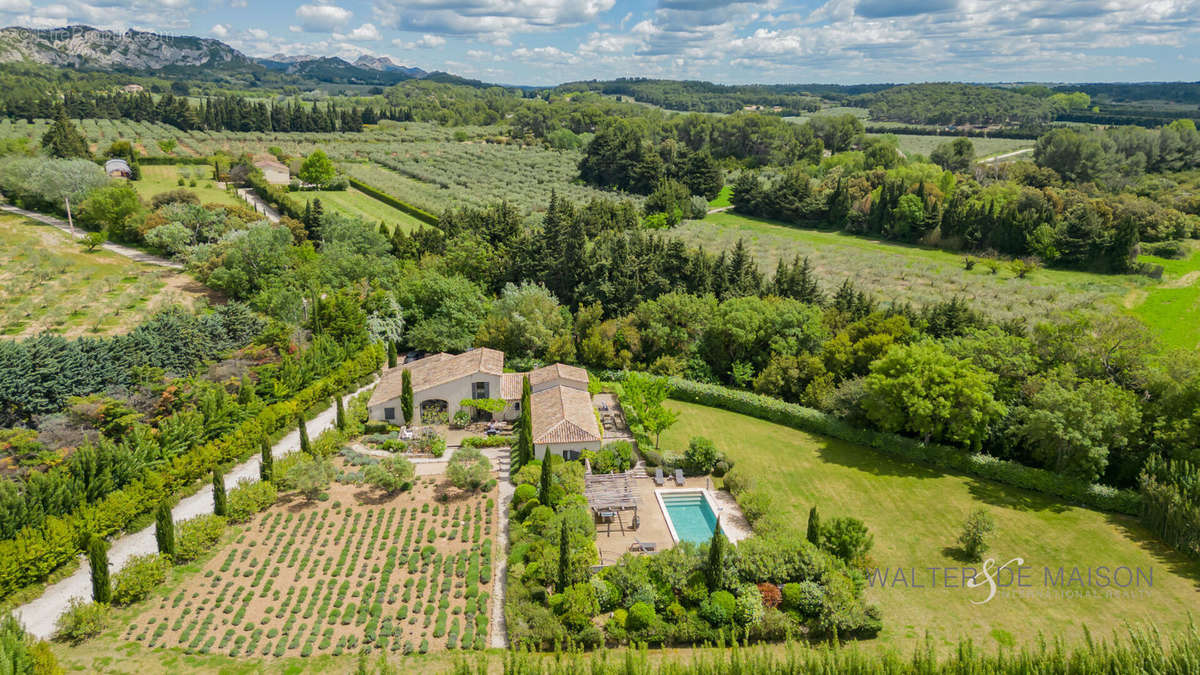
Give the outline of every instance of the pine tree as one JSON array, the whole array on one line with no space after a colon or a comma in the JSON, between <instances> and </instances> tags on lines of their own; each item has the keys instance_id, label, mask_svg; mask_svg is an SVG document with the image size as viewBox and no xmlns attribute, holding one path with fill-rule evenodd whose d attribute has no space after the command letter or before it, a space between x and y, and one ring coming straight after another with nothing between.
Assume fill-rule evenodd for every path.
<instances>
[{"instance_id":1,"label":"pine tree","mask_svg":"<svg viewBox=\"0 0 1200 675\"><path fill-rule=\"evenodd\" d=\"M107 546L104 540L97 536L91 535L88 544L88 554L91 571L91 577L93 592L93 601L106 604L111 601L111 585L107 552Z\"/></svg>"},{"instance_id":2,"label":"pine tree","mask_svg":"<svg viewBox=\"0 0 1200 675\"><path fill-rule=\"evenodd\" d=\"M345 431L346 427L346 421L343 403L341 396L335 397L336 403L335 424L338 431Z\"/></svg>"},{"instance_id":3,"label":"pine tree","mask_svg":"<svg viewBox=\"0 0 1200 675\"><path fill-rule=\"evenodd\" d=\"M559 542L559 557L558 566L557 589L558 593L562 593L569 587L569 541L567 524L565 519L561 522Z\"/></svg>"},{"instance_id":4,"label":"pine tree","mask_svg":"<svg viewBox=\"0 0 1200 675\"><path fill-rule=\"evenodd\" d=\"M227 498L223 476L219 470L219 467L214 467L212 477L214 509L214 514L218 516L225 516L227 513Z\"/></svg>"},{"instance_id":5,"label":"pine tree","mask_svg":"<svg viewBox=\"0 0 1200 675\"><path fill-rule=\"evenodd\" d=\"M395 342L391 341L388 341L387 352L387 367L390 369L395 368L397 363L397 351Z\"/></svg>"},{"instance_id":6,"label":"pine tree","mask_svg":"<svg viewBox=\"0 0 1200 675\"><path fill-rule=\"evenodd\" d=\"M163 501L159 505L156 511L155 536L158 552L168 557L174 557L176 549L174 524L170 507L167 502Z\"/></svg>"},{"instance_id":7,"label":"pine tree","mask_svg":"<svg viewBox=\"0 0 1200 675\"><path fill-rule=\"evenodd\" d=\"M300 449L307 454L311 454L311 448L305 421L303 415L298 415L297 417L299 437L300 445Z\"/></svg>"},{"instance_id":8,"label":"pine tree","mask_svg":"<svg viewBox=\"0 0 1200 675\"><path fill-rule=\"evenodd\" d=\"M815 546L819 546L820 542L820 519L817 507L813 506L810 510L808 521L807 532L806 536L807 540Z\"/></svg>"},{"instance_id":9,"label":"pine tree","mask_svg":"<svg viewBox=\"0 0 1200 675\"><path fill-rule=\"evenodd\" d=\"M257 399L255 389L248 375L243 375L240 383L237 400L239 405L244 407L249 405Z\"/></svg>"},{"instance_id":10,"label":"pine tree","mask_svg":"<svg viewBox=\"0 0 1200 675\"><path fill-rule=\"evenodd\" d=\"M724 585L724 561L725 553L728 543L726 538L723 534L718 520L710 542L708 559L705 568L705 577L710 591L720 590Z\"/></svg>"},{"instance_id":11,"label":"pine tree","mask_svg":"<svg viewBox=\"0 0 1200 675\"><path fill-rule=\"evenodd\" d=\"M260 479L264 482L273 482L273 458L272 449L268 438L264 436L261 441L260 474Z\"/></svg>"},{"instance_id":12,"label":"pine tree","mask_svg":"<svg viewBox=\"0 0 1200 675\"><path fill-rule=\"evenodd\" d=\"M50 156L60 158L90 158L91 156L86 139L74 124L67 116L65 108L61 105L57 107L54 121L41 140L42 147Z\"/></svg>"},{"instance_id":13,"label":"pine tree","mask_svg":"<svg viewBox=\"0 0 1200 675\"><path fill-rule=\"evenodd\" d=\"M409 370L405 369L402 374L401 411L405 425L413 426L414 420L414 412L413 408L414 404L414 396L412 386L411 374Z\"/></svg>"},{"instance_id":14,"label":"pine tree","mask_svg":"<svg viewBox=\"0 0 1200 675\"><path fill-rule=\"evenodd\" d=\"M552 475L551 471L550 462L551 457L547 447L547 452L544 456L542 461L539 485L538 501L541 505L551 506L551 479Z\"/></svg>"}]
</instances>

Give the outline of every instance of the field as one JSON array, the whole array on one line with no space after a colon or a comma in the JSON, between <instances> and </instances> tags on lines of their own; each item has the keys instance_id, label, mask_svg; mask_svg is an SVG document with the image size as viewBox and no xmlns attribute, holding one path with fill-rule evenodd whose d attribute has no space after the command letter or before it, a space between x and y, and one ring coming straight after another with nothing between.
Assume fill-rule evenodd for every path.
<instances>
[{"instance_id":1,"label":"field","mask_svg":"<svg viewBox=\"0 0 1200 675\"><path fill-rule=\"evenodd\" d=\"M976 158L981 159L994 155L1007 153L1017 150L1034 147L1035 140L992 138L969 138L975 149ZM894 134L899 141L899 149L907 156L918 154L928 157L938 145L952 141L957 137L951 136L937 136L902 134Z\"/></svg>"},{"instance_id":2,"label":"field","mask_svg":"<svg viewBox=\"0 0 1200 675\"><path fill-rule=\"evenodd\" d=\"M925 587L875 584L866 594L882 611L885 628L873 645L908 651L930 635L939 646L951 645L963 637L986 651L1058 636L1070 642L1084 639L1084 626L1097 636L1109 637L1129 624L1151 624L1166 634L1188 628L1189 614L1200 614L1200 566L1169 552L1131 518L1068 506L1035 494L960 475L952 475L882 456L870 449L713 408L669 400L668 408L681 414L677 423L662 436L663 448L682 450L693 435L713 440L759 488L773 495L773 507L803 529L810 506L818 505L823 521L843 515L862 519L873 534L872 566L918 574ZM1001 589L989 603L973 604L987 596L987 588L930 588L928 568L960 568L956 539L970 510L985 507L998 522L989 554L1000 564L1018 556L1034 569L1030 588ZM1115 598L1105 595L1115 589L1046 587L1043 569L1083 569L1104 567L1140 569L1152 574L1151 585L1118 589Z\"/></svg>"},{"instance_id":3,"label":"field","mask_svg":"<svg viewBox=\"0 0 1200 675\"><path fill-rule=\"evenodd\" d=\"M172 303L194 306L202 297L215 297L196 281L181 273L136 262L102 249L87 253L64 232L17 216L0 214L0 258L5 261L0 279L0 336L24 337L47 331L69 336L99 336L123 332L143 321L156 311Z\"/></svg>"},{"instance_id":4,"label":"field","mask_svg":"<svg viewBox=\"0 0 1200 675\"><path fill-rule=\"evenodd\" d=\"M153 648L181 648L185 653L285 657L367 652L397 654L487 647L494 494L462 496L431 478L419 480L413 491L389 498L367 488L338 483L331 488L329 501L306 503L298 497L286 498L242 528L235 538L174 587L162 591L117 618L119 638ZM453 493L444 503L434 496L448 489Z\"/></svg>"},{"instance_id":5,"label":"field","mask_svg":"<svg viewBox=\"0 0 1200 675\"><path fill-rule=\"evenodd\" d=\"M781 258L808 257L825 289L830 293L847 278L884 301L907 302L923 305L962 296L997 319L1021 317L1050 318L1071 310L1089 308L1120 298L1132 289L1149 289L1156 284L1145 277L1109 276L1070 271L1042 269L1025 279L1017 279L1005 269L994 275L980 265L969 272L962 267L962 255L934 249L885 242L836 232L804 229L730 213L718 213L699 221L687 221L670 232L688 243L714 251L731 248L742 238L766 275L772 274Z\"/></svg>"},{"instance_id":6,"label":"field","mask_svg":"<svg viewBox=\"0 0 1200 675\"><path fill-rule=\"evenodd\" d=\"M292 197L299 203L313 199L320 199L324 209L337 211L349 216L356 217L373 224L384 222L391 231L397 227L406 232L410 232L421 227L424 223L403 212L352 188L341 191L317 191L292 193Z\"/></svg>"},{"instance_id":7,"label":"field","mask_svg":"<svg viewBox=\"0 0 1200 675\"><path fill-rule=\"evenodd\" d=\"M212 168L207 166L177 165L141 166L142 175L140 180L131 182L145 201L149 201L153 196L163 192L179 189L188 189L196 194L202 204L213 203L244 206L244 202L216 186L212 178ZM177 182L182 175L187 185L181 186ZM194 187L189 184L193 180L197 181Z\"/></svg>"},{"instance_id":8,"label":"field","mask_svg":"<svg viewBox=\"0 0 1200 675\"><path fill-rule=\"evenodd\" d=\"M1164 344L1190 349L1200 348L1200 250L1193 249L1191 255L1187 259L1173 260L1144 256L1140 260L1164 266L1164 280L1149 289L1131 291L1124 300L1125 306L1149 326Z\"/></svg>"}]
</instances>

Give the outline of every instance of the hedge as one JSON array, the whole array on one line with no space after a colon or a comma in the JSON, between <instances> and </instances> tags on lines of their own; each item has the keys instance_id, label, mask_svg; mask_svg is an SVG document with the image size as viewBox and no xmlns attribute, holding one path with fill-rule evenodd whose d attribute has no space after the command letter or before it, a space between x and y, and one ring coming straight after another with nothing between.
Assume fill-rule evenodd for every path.
<instances>
[{"instance_id":1,"label":"hedge","mask_svg":"<svg viewBox=\"0 0 1200 675\"><path fill-rule=\"evenodd\" d=\"M437 217L419 208L402 201L376 188L351 177L349 181L351 186L373 198L400 210L427 224L437 227L440 223Z\"/></svg>"},{"instance_id":2,"label":"hedge","mask_svg":"<svg viewBox=\"0 0 1200 675\"><path fill-rule=\"evenodd\" d=\"M293 424L297 416L331 397L347 390L363 378L378 370L384 356L382 344L368 346L327 376L313 383L290 399L272 404L228 433L172 459L170 463L158 471L146 471L142 477L111 493L102 499L85 505L69 515L48 517L40 526L24 528L11 539L0 541L0 600L21 588L44 578L57 568L75 559L80 552L79 542L89 533L104 537L120 531L130 522L156 508L160 500L210 475L214 467L243 459L259 452L262 438Z\"/></svg>"},{"instance_id":3,"label":"hedge","mask_svg":"<svg viewBox=\"0 0 1200 675\"><path fill-rule=\"evenodd\" d=\"M671 398L678 400L719 408L773 422L804 431L867 446L891 456L962 473L1053 496L1094 509L1137 515L1140 511L1140 496L1137 492L1084 482L1055 473L986 455L937 444L929 444L896 434L857 428L829 414L759 394L670 377Z\"/></svg>"},{"instance_id":4,"label":"hedge","mask_svg":"<svg viewBox=\"0 0 1200 675\"><path fill-rule=\"evenodd\" d=\"M283 215L299 220L303 219L303 208L296 205L289 195L287 188L268 184L259 171L254 171L246 178L246 184L263 200Z\"/></svg>"},{"instance_id":5,"label":"hedge","mask_svg":"<svg viewBox=\"0 0 1200 675\"><path fill-rule=\"evenodd\" d=\"M137 163L143 166L182 165L212 165L214 160L209 156L138 156Z\"/></svg>"}]
</instances>

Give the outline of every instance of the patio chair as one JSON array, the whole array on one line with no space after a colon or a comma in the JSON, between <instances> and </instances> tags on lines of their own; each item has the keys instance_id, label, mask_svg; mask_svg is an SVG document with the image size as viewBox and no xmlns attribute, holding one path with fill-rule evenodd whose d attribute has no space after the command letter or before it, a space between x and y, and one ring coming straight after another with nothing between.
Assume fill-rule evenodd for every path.
<instances>
[{"instance_id":1,"label":"patio chair","mask_svg":"<svg viewBox=\"0 0 1200 675\"><path fill-rule=\"evenodd\" d=\"M635 539L635 542L630 547L630 552L656 552L656 542L645 542Z\"/></svg>"},{"instance_id":2,"label":"patio chair","mask_svg":"<svg viewBox=\"0 0 1200 675\"><path fill-rule=\"evenodd\" d=\"M681 487L685 485L685 479L683 473L681 469L675 469L674 474L674 479L677 485Z\"/></svg>"},{"instance_id":3,"label":"patio chair","mask_svg":"<svg viewBox=\"0 0 1200 675\"><path fill-rule=\"evenodd\" d=\"M663 472L661 467L657 467L655 471L654 481L657 486L661 487L665 485L665 480Z\"/></svg>"}]
</instances>

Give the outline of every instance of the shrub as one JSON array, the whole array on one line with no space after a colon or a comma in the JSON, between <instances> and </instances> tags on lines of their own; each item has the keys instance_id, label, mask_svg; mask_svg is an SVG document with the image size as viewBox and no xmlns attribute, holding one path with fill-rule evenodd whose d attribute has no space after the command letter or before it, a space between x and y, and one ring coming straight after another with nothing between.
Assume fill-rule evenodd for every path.
<instances>
[{"instance_id":1,"label":"shrub","mask_svg":"<svg viewBox=\"0 0 1200 675\"><path fill-rule=\"evenodd\" d=\"M751 525L755 524L766 515L771 512L772 502L772 498L771 494L765 491L755 490L750 491L743 491L738 497L737 501L747 519Z\"/></svg>"},{"instance_id":2,"label":"shrub","mask_svg":"<svg viewBox=\"0 0 1200 675\"><path fill-rule=\"evenodd\" d=\"M725 460L721 460L716 462L711 473L716 477L724 477L730 471L729 463Z\"/></svg>"},{"instance_id":3,"label":"shrub","mask_svg":"<svg viewBox=\"0 0 1200 675\"><path fill-rule=\"evenodd\" d=\"M723 626L728 624L734 619L737 603L733 595L726 591L716 591L701 603L699 613L706 621L715 626Z\"/></svg>"},{"instance_id":4,"label":"shrub","mask_svg":"<svg viewBox=\"0 0 1200 675\"><path fill-rule=\"evenodd\" d=\"M995 522L991 515L984 509L976 509L967 518L963 530L958 539L958 543L962 545L965 554L969 560L979 561L989 548L987 537L995 530Z\"/></svg>"},{"instance_id":5,"label":"shrub","mask_svg":"<svg viewBox=\"0 0 1200 675\"><path fill-rule=\"evenodd\" d=\"M478 449L461 447L455 451L446 468L446 474L452 484L461 489L470 490L476 490L483 486L491 476L491 463Z\"/></svg>"},{"instance_id":6,"label":"shrub","mask_svg":"<svg viewBox=\"0 0 1200 675\"><path fill-rule=\"evenodd\" d=\"M723 485L735 497L754 488L754 482L753 478L744 474L744 472L735 467L724 476Z\"/></svg>"},{"instance_id":7,"label":"shrub","mask_svg":"<svg viewBox=\"0 0 1200 675\"><path fill-rule=\"evenodd\" d=\"M716 464L721 458L719 453L712 441L704 437L692 437L684 456L685 463L690 470L700 474L707 474L711 472Z\"/></svg>"},{"instance_id":8,"label":"shrub","mask_svg":"<svg viewBox=\"0 0 1200 675\"><path fill-rule=\"evenodd\" d=\"M816 616L820 613L824 597L824 589L814 581L802 581L804 582L786 584L782 590L782 601L781 606L786 610L795 612L805 618L811 618Z\"/></svg>"},{"instance_id":9,"label":"shrub","mask_svg":"<svg viewBox=\"0 0 1200 675\"><path fill-rule=\"evenodd\" d=\"M86 602L78 598L73 598L66 609L56 622L53 637L55 641L71 643L77 645L99 634L107 627L109 616L109 607L103 604Z\"/></svg>"},{"instance_id":10,"label":"shrub","mask_svg":"<svg viewBox=\"0 0 1200 675\"><path fill-rule=\"evenodd\" d=\"M753 586L743 588L736 599L734 617L735 621L742 626L748 626L754 624L762 618L764 611L763 599L757 587Z\"/></svg>"},{"instance_id":11,"label":"shrub","mask_svg":"<svg viewBox=\"0 0 1200 675\"><path fill-rule=\"evenodd\" d=\"M170 563L166 557L160 554L151 554L131 557L123 569L114 575L112 601L114 605L123 606L131 604L145 598L165 580Z\"/></svg>"},{"instance_id":12,"label":"shrub","mask_svg":"<svg viewBox=\"0 0 1200 675\"><path fill-rule=\"evenodd\" d=\"M462 440L461 447L483 448L512 447L516 442L516 438L512 436L508 436L496 435L497 436L469 437Z\"/></svg>"},{"instance_id":13,"label":"shrub","mask_svg":"<svg viewBox=\"0 0 1200 675\"><path fill-rule=\"evenodd\" d=\"M629 608L625 626L628 631L642 631L651 628L655 623L657 618L653 606L644 602L636 602Z\"/></svg>"},{"instance_id":14,"label":"shrub","mask_svg":"<svg viewBox=\"0 0 1200 675\"><path fill-rule=\"evenodd\" d=\"M393 456L385 458L374 464L367 466L363 473L364 480L369 484L388 493L393 493L410 489L415 475L415 468L412 462L401 456Z\"/></svg>"},{"instance_id":15,"label":"shrub","mask_svg":"<svg viewBox=\"0 0 1200 675\"><path fill-rule=\"evenodd\" d=\"M773 608L779 607L782 601L782 596L779 587L774 584L768 583L759 583L757 587L761 596L762 602L766 607Z\"/></svg>"},{"instance_id":16,"label":"shrub","mask_svg":"<svg viewBox=\"0 0 1200 675\"><path fill-rule=\"evenodd\" d=\"M593 576L590 581L601 612L613 611L621 599L621 594L619 589L612 583L598 576Z\"/></svg>"},{"instance_id":17,"label":"shrub","mask_svg":"<svg viewBox=\"0 0 1200 675\"><path fill-rule=\"evenodd\" d=\"M177 527L176 562L185 562L193 560L211 550L223 533L226 523L225 518L211 514L196 517L180 522Z\"/></svg>"},{"instance_id":18,"label":"shrub","mask_svg":"<svg viewBox=\"0 0 1200 675\"><path fill-rule=\"evenodd\" d=\"M276 488L270 482L258 481L241 481L229 492L228 499L227 516L230 522L236 523L247 522L256 514L268 508L275 503L277 496Z\"/></svg>"}]
</instances>

